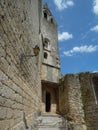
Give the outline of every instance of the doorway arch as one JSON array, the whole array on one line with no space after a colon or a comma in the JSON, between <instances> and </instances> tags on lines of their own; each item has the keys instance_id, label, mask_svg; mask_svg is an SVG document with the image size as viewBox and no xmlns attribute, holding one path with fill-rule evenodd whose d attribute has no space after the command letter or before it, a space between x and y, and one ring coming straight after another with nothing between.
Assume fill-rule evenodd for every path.
<instances>
[{"instance_id":1,"label":"doorway arch","mask_svg":"<svg viewBox=\"0 0 98 130\"><path fill-rule=\"evenodd\" d=\"M51 110L51 94L50 93L46 91L46 99L45 110L46 112L50 112Z\"/></svg>"}]
</instances>

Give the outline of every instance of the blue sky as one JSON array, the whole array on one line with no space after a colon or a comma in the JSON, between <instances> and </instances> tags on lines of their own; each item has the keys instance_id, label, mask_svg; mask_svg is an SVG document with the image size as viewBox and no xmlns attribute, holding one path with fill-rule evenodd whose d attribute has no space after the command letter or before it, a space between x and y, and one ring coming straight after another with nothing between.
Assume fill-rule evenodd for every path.
<instances>
[{"instance_id":1,"label":"blue sky","mask_svg":"<svg viewBox=\"0 0 98 130\"><path fill-rule=\"evenodd\" d=\"M44 0L44 3L47 3L54 17L57 22L58 26L58 37L59 49L61 66L61 70L63 75L69 73L76 73L83 72L87 71L94 72L98 71L98 0Z\"/></svg>"}]
</instances>

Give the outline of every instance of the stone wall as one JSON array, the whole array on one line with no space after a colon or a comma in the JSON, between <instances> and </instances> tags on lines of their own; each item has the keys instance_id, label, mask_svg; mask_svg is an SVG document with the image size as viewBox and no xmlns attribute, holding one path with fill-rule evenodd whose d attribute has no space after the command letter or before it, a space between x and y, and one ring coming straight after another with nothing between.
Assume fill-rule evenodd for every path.
<instances>
[{"instance_id":1,"label":"stone wall","mask_svg":"<svg viewBox=\"0 0 98 130\"><path fill-rule=\"evenodd\" d=\"M96 73L84 72L86 73L72 74L65 75L65 77L61 79L60 83L59 94L59 109L60 113L67 119L70 129L73 126L74 129L77 130L98 130L98 73Z\"/></svg>"},{"instance_id":2,"label":"stone wall","mask_svg":"<svg viewBox=\"0 0 98 130\"><path fill-rule=\"evenodd\" d=\"M44 5L43 9L42 20L42 31L41 29L42 35L42 39L43 45L42 43L43 48L42 61L43 59L42 70L42 80L51 81L49 82L54 82L58 83L59 81L60 75L61 77L60 70L60 63L58 49L58 40L57 25L54 18L53 17L53 16L50 11L47 5ZM47 46L49 47L45 47L45 42L44 44L45 39L48 39L48 44ZM44 12L46 12L47 16L47 17L44 16ZM44 55L46 52L47 57L45 59Z\"/></svg>"},{"instance_id":3,"label":"stone wall","mask_svg":"<svg viewBox=\"0 0 98 130\"><path fill-rule=\"evenodd\" d=\"M81 73L80 75L79 73L79 77L81 86L82 96L83 102L84 108L83 106L85 113L85 118L88 130L98 130L98 73Z\"/></svg>"},{"instance_id":4,"label":"stone wall","mask_svg":"<svg viewBox=\"0 0 98 130\"><path fill-rule=\"evenodd\" d=\"M59 110L62 115L66 117L64 118L66 118L68 122L68 126L70 130L72 129L79 130L86 130L85 122L84 119L84 115L83 106L81 98L81 92L79 80L78 75L70 74L67 75L62 79L60 83L59 98Z\"/></svg>"},{"instance_id":5,"label":"stone wall","mask_svg":"<svg viewBox=\"0 0 98 130\"><path fill-rule=\"evenodd\" d=\"M40 27L39 10L40 10L38 6L40 5L38 0L0 0L0 53L0 105L0 130L24 130L28 128L29 126L29 129L33 129L34 125L34 121L40 111L41 95L41 88L40 69L41 63L40 58L41 60L40 56L35 57L31 58L23 58L23 60L20 60L22 54L27 55L33 54L33 48L36 44L40 46L41 44L39 31Z\"/></svg>"},{"instance_id":6,"label":"stone wall","mask_svg":"<svg viewBox=\"0 0 98 130\"><path fill-rule=\"evenodd\" d=\"M59 82L60 74L60 69L58 68L52 67L48 65L44 64L43 63L42 69L41 69L43 74L42 75L42 79L48 81L56 83Z\"/></svg>"}]
</instances>

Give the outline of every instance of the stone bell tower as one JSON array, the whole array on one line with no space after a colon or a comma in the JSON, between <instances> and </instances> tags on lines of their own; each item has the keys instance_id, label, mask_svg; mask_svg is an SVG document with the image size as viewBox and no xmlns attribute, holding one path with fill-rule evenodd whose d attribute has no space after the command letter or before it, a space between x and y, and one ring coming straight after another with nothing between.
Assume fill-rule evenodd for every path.
<instances>
[{"instance_id":1,"label":"stone bell tower","mask_svg":"<svg viewBox=\"0 0 98 130\"><path fill-rule=\"evenodd\" d=\"M41 71L42 77L41 76L42 80L42 111L45 112L51 112L56 113L57 109L57 105L58 91L58 84L60 76L60 65L58 49L58 41L57 26L56 22L47 5L46 3L43 7L42 22L42 31L41 29L42 35L42 67L42 73Z\"/></svg>"}]
</instances>

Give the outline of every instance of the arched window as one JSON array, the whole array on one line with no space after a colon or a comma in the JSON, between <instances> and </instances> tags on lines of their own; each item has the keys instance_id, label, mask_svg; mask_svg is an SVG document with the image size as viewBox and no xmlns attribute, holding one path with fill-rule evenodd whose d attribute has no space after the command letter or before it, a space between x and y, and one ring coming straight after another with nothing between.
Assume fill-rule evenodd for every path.
<instances>
[{"instance_id":1,"label":"arched window","mask_svg":"<svg viewBox=\"0 0 98 130\"><path fill-rule=\"evenodd\" d=\"M48 55L45 51L44 54L44 58L47 59Z\"/></svg>"},{"instance_id":2,"label":"arched window","mask_svg":"<svg viewBox=\"0 0 98 130\"><path fill-rule=\"evenodd\" d=\"M48 48L50 42L49 41L47 38L45 38L43 43L43 47Z\"/></svg>"},{"instance_id":3,"label":"arched window","mask_svg":"<svg viewBox=\"0 0 98 130\"><path fill-rule=\"evenodd\" d=\"M48 42L45 38L44 45L44 47L48 48Z\"/></svg>"}]
</instances>

